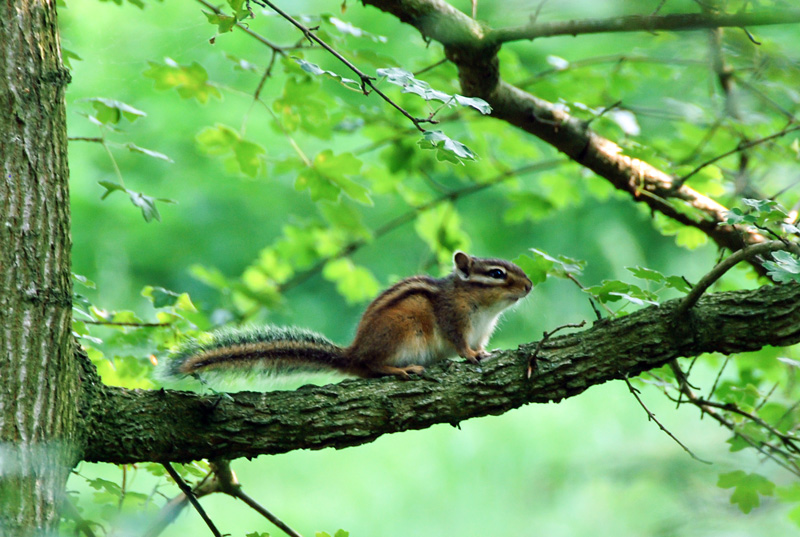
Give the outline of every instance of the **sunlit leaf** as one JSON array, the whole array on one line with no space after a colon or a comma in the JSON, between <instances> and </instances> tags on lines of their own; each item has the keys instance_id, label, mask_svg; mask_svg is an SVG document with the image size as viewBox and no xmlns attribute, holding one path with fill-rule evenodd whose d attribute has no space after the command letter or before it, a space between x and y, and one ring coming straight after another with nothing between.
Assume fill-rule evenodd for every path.
<instances>
[{"instance_id":1,"label":"sunlit leaf","mask_svg":"<svg viewBox=\"0 0 800 537\"><path fill-rule=\"evenodd\" d=\"M166 161L171 163L174 161L167 156L161 153L138 146L132 143L128 143L124 146L127 147L130 151L143 154L148 156L154 158Z\"/></svg>"},{"instance_id":2,"label":"sunlit leaf","mask_svg":"<svg viewBox=\"0 0 800 537\"><path fill-rule=\"evenodd\" d=\"M141 117L146 117L146 113L120 101L104 98L95 97L84 100L91 102L96 111L95 118L103 124L117 124L123 117L129 121L132 122Z\"/></svg>"},{"instance_id":3,"label":"sunlit leaf","mask_svg":"<svg viewBox=\"0 0 800 537\"><path fill-rule=\"evenodd\" d=\"M201 150L211 155L233 155L233 161L241 172L251 177L256 177L263 167L263 159L266 154L265 148L259 144L242 138L237 131L225 125L219 124L213 127L206 127L197 134L196 140Z\"/></svg>"},{"instance_id":4,"label":"sunlit leaf","mask_svg":"<svg viewBox=\"0 0 800 537\"><path fill-rule=\"evenodd\" d=\"M353 79L344 77L332 71L322 69L317 65L297 57L292 57L300 66L303 70L315 76L324 75L334 79L346 86L356 89L360 89L360 83Z\"/></svg>"},{"instance_id":5,"label":"sunlit leaf","mask_svg":"<svg viewBox=\"0 0 800 537\"><path fill-rule=\"evenodd\" d=\"M323 276L327 279L336 283L336 287L339 293L345 298L348 303L360 303L372 298L380 291L380 285L373 275L366 268L354 265L349 259L338 259L327 263L323 270Z\"/></svg>"},{"instance_id":6,"label":"sunlit leaf","mask_svg":"<svg viewBox=\"0 0 800 537\"><path fill-rule=\"evenodd\" d=\"M748 513L754 508L760 506L760 496L772 496L775 489L775 484L764 477L760 475L737 470L730 473L720 474L718 484L719 488L735 488L730 501L738 506L742 512Z\"/></svg>"},{"instance_id":7,"label":"sunlit leaf","mask_svg":"<svg viewBox=\"0 0 800 537\"><path fill-rule=\"evenodd\" d=\"M422 139L418 141L418 145L424 149L431 149L436 150L437 159L454 163L463 163L462 160L476 160L476 155L466 146L460 142L450 138L440 131L426 131L423 135Z\"/></svg>"},{"instance_id":8,"label":"sunlit leaf","mask_svg":"<svg viewBox=\"0 0 800 537\"><path fill-rule=\"evenodd\" d=\"M781 283L796 282L800 282L800 260L795 256L788 252L782 251L772 253L773 261L765 261L764 266L767 270L768 275L774 280Z\"/></svg>"},{"instance_id":9,"label":"sunlit leaf","mask_svg":"<svg viewBox=\"0 0 800 537\"><path fill-rule=\"evenodd\" d=\"M208 75L205 69L195 61L188 65L180 65L168 57L163 64L150 61L148 69L143 72L143 76L154 80L156 89L164 90L171 89L176 89L181 97L186 99L193 98L202 103L206 103L212 97L222 98L219 90L208 82Z\"/></svg>"}]
</instances>

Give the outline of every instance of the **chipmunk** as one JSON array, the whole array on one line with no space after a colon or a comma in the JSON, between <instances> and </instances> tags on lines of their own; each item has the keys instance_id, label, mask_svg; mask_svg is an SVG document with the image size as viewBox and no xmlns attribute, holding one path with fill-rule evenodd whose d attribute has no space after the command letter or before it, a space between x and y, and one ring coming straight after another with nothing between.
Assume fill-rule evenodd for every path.
<instances>
[{"instance_id":1,"label":"chipmunk","mask_svg":"<svg viewBox=\"0 0 800 537\"><path fill-rule=\"evenodd\" d=\"M167 365L167 376L178 377L216 370L268 370L277 374L302 371L335 370L346 374L367 378L391 375L408 378L410 373L422 374L426 365L456 354L475 364L490 355L484 348L502 312L530 292L533 284L520 267L509 261L474 257L459 251L454 254L454 271L445 277L438 279L427 276L415 276L402 280L381 293L367 308L360 320L353 342L347 347L339 347L320 334L294 327L284 328L272 326L215 333L209 343L191 341L177 351Z\"/></svg>"}]
</instances>

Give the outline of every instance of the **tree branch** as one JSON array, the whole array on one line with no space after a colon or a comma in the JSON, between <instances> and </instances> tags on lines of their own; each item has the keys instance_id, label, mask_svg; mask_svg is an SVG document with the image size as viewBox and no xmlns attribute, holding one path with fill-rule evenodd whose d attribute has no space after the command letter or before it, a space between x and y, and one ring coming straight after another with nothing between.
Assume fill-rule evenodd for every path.
<instances>
[{"instance_id":1,"label":"tree branch","mask_svg":"<svg viewBox=\"0 0 800 537\"><path fill-rule=\"evenodd\" d=\"M491 30L487 36L488 40L498 44L520 40L530 40L538 38L564 35L575 36L583 34L609 33L641 31L652 32L661 30L668 31L683 31L729 27L740 27L785 24L800 22L800 10L775 9L746 13L688 13L664 15L639 15L616 17L604 19L591 19L534 23L511 28Z\"/></svg>"},{"instance_id":2,"label":"tree branch","mask_svg":"<svg viewBox=\"0 0 800 537\"><path fill-rule=\"evenodd\" d=\"M722 247L735 251L747 245L765 241L764 236L743 226L722 225L727 208L694 190L677 182L668 174L641 160L625 155L617 144L595 133L583 122L550 103L505 82L500 78L498 53L502 40L490 37L494 31L479 24L442 0L407 0L399 3L382 0L364 0L364 2L396 16L401 20L416 27L426 39L436 40L444 46L446 55L458 68L462 92L466 95L481 97L493 107L492 115L540 138L582 165L609 181L618 189L629 193L636 200L680 223L700 230ZM783 23L792 20L781 14Z\"/></svg>"},{"instance_id":3,"label":"tree branch","mask_svg":"<svg viewBox=\"0 0 800 537\"><path fill-rule=\"evenodd\" d=\"M502 413L525 404L556 401L579 394L592 385L636 375L674 360L707 352L733 353L757 350L766 345L784 346L800 342L800 284L707 295L682 316L675 316L681 300L674 300L617 319L598 321L588 330L550 339L538 350L536 372L530 380L525 376L529 360L537 346L535 342L498 354L498 358L482 364L481 371L466 362L448 362L428 368L426 377L407 381L391 378L346 381L322 387L307 386L294 391L262 393L243 392L224 397L163 390L133 390L104 386L88 379L82 415L87 437L83 460L120 463L248 457L304 449L341 448L370 442L384 434L425 428L438 423L456 424L469 418Z\"/></svg>"}]
</instances>

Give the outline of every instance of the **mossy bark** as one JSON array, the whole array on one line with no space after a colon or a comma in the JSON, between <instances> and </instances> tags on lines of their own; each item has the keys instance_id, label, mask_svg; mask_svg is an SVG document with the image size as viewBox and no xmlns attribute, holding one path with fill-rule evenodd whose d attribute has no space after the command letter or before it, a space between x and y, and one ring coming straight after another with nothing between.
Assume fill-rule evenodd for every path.
<instances>
[{"instance_id":1,"label":"mossy bark","mask_svg":"<svg viewBox=\"0 0 800 537\"><path fill-rule=\"evenodd\" d=\"M500 414L528 403L556 401L579 394L590 386L635 375L681 357L690 357L706 352L734 353L755 350L767 345L789 345L800 341L800 285L787 285L706 296L686 314L677 316L679 301L673 301L612 320L599 321L588 330L546 340L537 355L535 373L528 379L526 370L538 344L525 344L515 351L506 351L477 368L466 362L448 362L428 369L427 376L405 381L393 378L347 381L323 387L307 387L291 392L237 393L229 397L172 391L127 390L98 385L86 424L89 439L85 460L124 463L143 461L188 461L201 458L236 458L281 453L297 449L340 448L369 442L384 434L425 428L438 423L456 424L471 417Z\"/></svg>"},{"instance_id":2,"label":"mossy bark","mask_svg":"<svg viewBox=\"0 0 800 537\"><path fill-rule=\"evenodd\" d=\"M0 405L0 534L19 536L52 533L58 520L57 511L69 472L79 457L76 439L79 378L71 350L71 293L67 143L64 92L70 77L61 62L54 0L20 0L0 2L0 162L3 168L0 183Z\"/></svg>"}]
</instances>

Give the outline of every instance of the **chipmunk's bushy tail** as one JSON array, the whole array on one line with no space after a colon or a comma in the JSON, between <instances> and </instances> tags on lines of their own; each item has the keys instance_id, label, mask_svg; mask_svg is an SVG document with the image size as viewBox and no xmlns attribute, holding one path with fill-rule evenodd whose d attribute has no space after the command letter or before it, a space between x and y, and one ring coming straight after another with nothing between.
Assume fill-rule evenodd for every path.
<instances>
[{"instance_id":1,"label":"chipmunk's bushy tail","mask_svg":"<svg viewBox=\"0 0 800 537\"><path fill-rule=\"evenodd\" d=\"M351 373L343 355L343 349L321 335L308 330L291 327L264 326L241 329L222 329L211 333L209 340L197 339L189 340L168 358L162 376L169 378L180 378L198 373L213 372L255 372L264 372L274 375L289 375L299 373L316 373L336 370L345 373Z\"/></svg>"}]
</instances>

